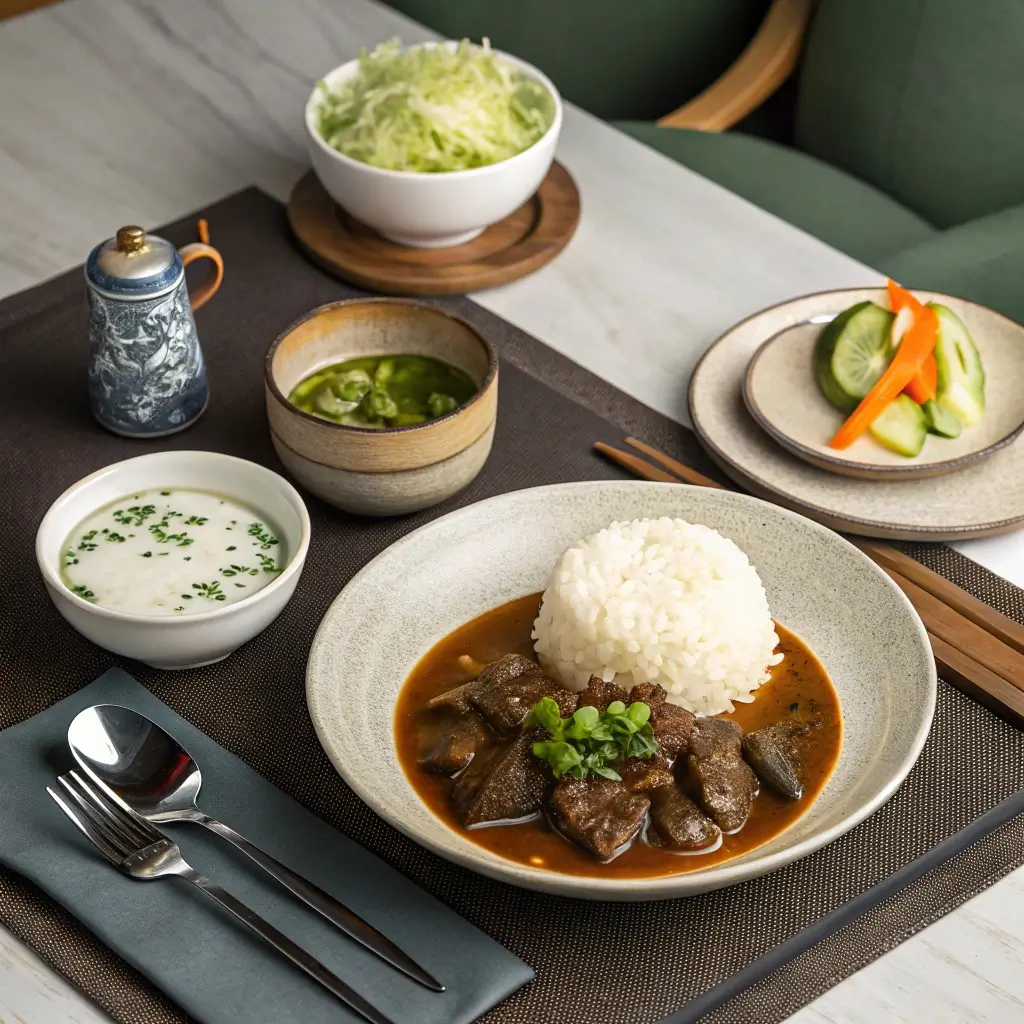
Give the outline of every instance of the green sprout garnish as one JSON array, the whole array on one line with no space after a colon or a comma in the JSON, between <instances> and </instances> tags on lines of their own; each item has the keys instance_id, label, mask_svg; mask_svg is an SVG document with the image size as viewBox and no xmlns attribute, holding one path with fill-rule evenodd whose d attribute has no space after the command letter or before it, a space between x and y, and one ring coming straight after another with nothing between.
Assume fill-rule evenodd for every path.
<instances>
[{"instance_id":1,"label":"green sprout garnish","mask_svg":"<svg viewBox=\"0 0 1024 1024\"><path fill-rule=\"evenodd\" d=\"M634 702L628 707L621 701L612 702L604 713L591 706L580 707L570 718L562 718L558 704L551 697L544 697L532 709L525 722L526 727L540 726L547 731L552 739L535 742L532 747L533 754L548 763L557 779L568 773L580 780L592 773L609 780L620 780L622 776L610 765L630 757L650 758L658 749L649 720L651 708L644 702Z\"/></svg>"}]
</instances>

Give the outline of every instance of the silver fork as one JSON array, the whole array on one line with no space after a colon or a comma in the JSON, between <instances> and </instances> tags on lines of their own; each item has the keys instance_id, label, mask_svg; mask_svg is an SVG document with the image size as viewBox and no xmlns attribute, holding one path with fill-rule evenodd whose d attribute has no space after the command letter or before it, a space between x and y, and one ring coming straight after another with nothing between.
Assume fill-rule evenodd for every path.
<instances>
[{"instance_id":1,"label":"silver fork","mask_svg":"<svg viewBox=\"0 0 1024 1024\"><path fill-rule=\"evenodd\" d=\"M178 846L144 820L114 804L76 772L72 771L57 778L68 799L48 786L47 792L69 818L116 868L135 879L152 880L167 877L178 877L191 882L331 992L346 1005L373 1024L393 1024L390 1020L307 952L225 890L192 868L182 857Z\"/></svg>"}]
</instances>

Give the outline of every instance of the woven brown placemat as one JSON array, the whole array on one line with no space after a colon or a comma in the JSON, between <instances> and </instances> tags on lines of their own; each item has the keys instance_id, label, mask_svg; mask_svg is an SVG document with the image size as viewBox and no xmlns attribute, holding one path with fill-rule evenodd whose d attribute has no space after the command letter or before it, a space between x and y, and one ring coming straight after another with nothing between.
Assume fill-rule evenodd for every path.
<instances>
[{"instance_id":1,"label":"woven brown placemat","mask_svg":"<svg viewBox=\"0 0 1024 1024\"><path fill-rule=\"evenodd\" d=\"M1024 818L1007 821L897 893L881 887L1024 789L1024 736L941 682L934 728L920 760L897 795L875 815L829 847L766 878L684 900L628 905L572 901L521 891L467 872L428 853L378 819L344 786L316 742L304 703L304 661L317 625L336 593L362 564L404 533L456 506L513 489L562 480L616 478L619 472L590 453L591 443L635 432L713 476L691 433L649 410L466 299L445 302L489 333L504 359L498 433L492 458L477 481L455 500L418 516L378 522L346 516L310 498L314 542L300 588L283 614L267 631L219 666L165 674L134 664L124 666L168 704L306 806L414 878L533 965L538 980L488 1015L491 1024L596 1024L691 1019L698 1006L716 1022L776 1021L1024 860ZM90 419L85 387L86 321L80 273L69 274L0 304L0 432L9 441L0 455L5 552L0 583L0 729L23 720L93 679L118 659L84 641L59 618L41 586L32 551L33 532L46 507L68 484L102 465L151 450L211 448L277 466L267 435L261 395L261 364L269 341L292 320L315 305L354 293L304 261L288 237L282 207L252 189L204 211L228 268L221 294L197 316L211 378L212 406L197 427L164 441L132 442L105 433ZM9 873L0 872L0 919L124 1024L183 1020L181 1013L46 898ZM914 554L1002 611L1024 622L1024 594L945 548L921 547ZM785 963L772 961L771 950L789 949L818 928L823 938ZM192 218L164 232L179 244L192 237ZM843 909L863 904L867 913L843 924ZM740 994L727 987L737 977L750 987ZM699 1001L711 989L720 1007Z\"/></svg>"}]
</instances>

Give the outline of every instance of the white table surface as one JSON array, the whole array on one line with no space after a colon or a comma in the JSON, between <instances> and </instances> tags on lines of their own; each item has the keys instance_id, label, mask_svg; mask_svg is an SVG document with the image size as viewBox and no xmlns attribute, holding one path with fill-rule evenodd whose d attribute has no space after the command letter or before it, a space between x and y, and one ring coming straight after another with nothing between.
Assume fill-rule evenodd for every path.
<instances>
[{"instance_id":1,"label":"white table surface","mask_svg":"<svg viewBox=\"0 0 1024 1024\"><path fill-rule=\"evenodd\" d=\"M253 183L282 200L307 164L299 115L313 80L368 45L398 33L408 42L428 35L389 9L364 0L145 0L72 0L0 25L0 296L16 292L82 262L93 245L127 222L156 226ZM580 112L569 108L558 153L582 189L583 215L577 235L558 260L526 280L475 296L477 301L664 414L687 424L684 391L698 355L728 326L759 309L802 293L881 281L881 276ZM833 989L791 1018L796 1024L901 1022L937 1024L1024 1022L1024 872L1023 868ZM109 1019L0 927L0 1024L95 1024ZM957 545L963 553L1019 585L1024 585L1024 532Z\"/></svg>"}]
</instances>

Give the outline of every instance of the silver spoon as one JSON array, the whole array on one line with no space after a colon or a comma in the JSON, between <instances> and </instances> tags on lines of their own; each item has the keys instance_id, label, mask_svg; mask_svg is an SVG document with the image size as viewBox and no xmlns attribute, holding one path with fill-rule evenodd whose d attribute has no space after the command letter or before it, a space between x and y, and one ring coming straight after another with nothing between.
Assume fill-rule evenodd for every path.
<instances>
[{"instance_id":1,"label":"silver spoon","mask_svg":"<svg viewBox=\"0 0 1024 1024\"><path fill-rule=\"evenodd\" d=\"M143 715L118 705L98 705L80 712L68 728L68 743L79 766L94 780L104 786L129 809L150 822L191 822L201 824L236 846L264 870L347 935L414 980L436 992L444 991L444 986L372 926L321 889L301 877L224 824L201 811L196 803L202 781L199 766L167 732Z\"/></svg>"}]
</instances>

